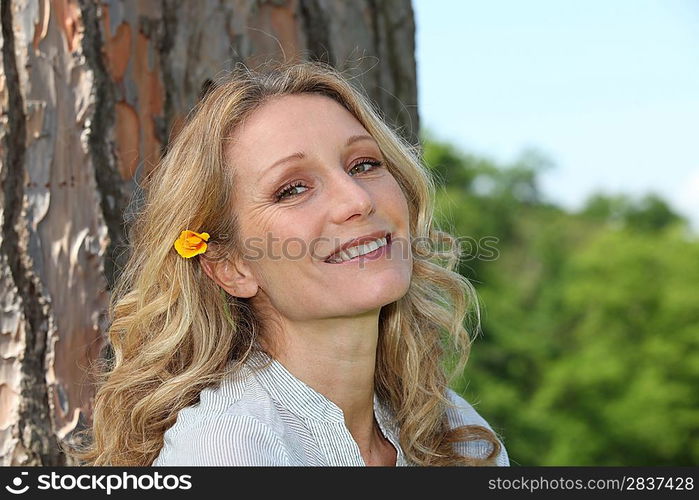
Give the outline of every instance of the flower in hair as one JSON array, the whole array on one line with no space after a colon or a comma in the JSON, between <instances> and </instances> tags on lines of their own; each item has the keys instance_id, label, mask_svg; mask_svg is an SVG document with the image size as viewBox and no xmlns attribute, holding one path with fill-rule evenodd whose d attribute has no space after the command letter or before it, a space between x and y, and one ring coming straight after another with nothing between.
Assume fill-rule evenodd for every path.
<instances>
[{"instance_id":1,"label":"flower in hair","mask_svg":"<svg viewBox=\"0 0 699 500\"><path fill-rule=\"evenodd\" d=\"M207 242L211 236L207 232L199 233L189 230L184 230L174 243L174 247L180 256L186 258L190 258L207 251Z\"/></svg>"}]
</instances>

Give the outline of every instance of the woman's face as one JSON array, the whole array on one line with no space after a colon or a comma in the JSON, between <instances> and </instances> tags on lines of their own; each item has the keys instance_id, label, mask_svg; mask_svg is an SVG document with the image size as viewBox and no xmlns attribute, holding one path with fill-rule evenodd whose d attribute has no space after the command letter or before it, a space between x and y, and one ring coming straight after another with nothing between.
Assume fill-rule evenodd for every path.
<instances>
[{"instance_id":1,"label":"woman's face","mask_svg":"<svg viewBox=\"0 0 699 500\"><path fill-rule=\"evenodd\" d=\"M236 178L234 209L239 216L245 261L256 283L255 306L270 307L283 318L293 321L355 316L375 311L405 295L410 284L412 265L410 250L409 215L407 201L396 180L387 169L379 146L354 116L335 101L325 96L303 94L279 97L267 102L234 131L226 147L227 160L234 170ZM356 238L374 234L369 241L373 241L390 232L390 243L372 253L339 264L325 261L340 246Z\"/></svg>"}]
</instances>

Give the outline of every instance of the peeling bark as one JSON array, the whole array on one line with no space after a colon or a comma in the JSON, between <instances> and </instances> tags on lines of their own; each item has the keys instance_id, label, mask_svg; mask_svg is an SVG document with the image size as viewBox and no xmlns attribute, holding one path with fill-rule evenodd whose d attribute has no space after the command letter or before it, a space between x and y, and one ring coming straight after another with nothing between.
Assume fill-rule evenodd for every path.
<instances>
[{"instance_id":1,"label":"peeling bark","mask_svg":"<svg viewBox=\"0 0 699 500\"><path fill-rule=\"evenodd\" d=\"M275 0L202 0L197 2L169 0L2 0L2 63L0 73L0 306L0 455L3 465L71 465L57 446L91 421L94 390L88 368L98 357L110 355L104 338L109 293L128 255L127 227L139 202L138 180L153 168L208 84L241 62L253 67L266 60L319 59L333 64L367 92L388 119L414 144L418 144L413 16L409 0Z\"/></svg>"},{"instance_id":2,"label":"peeling bark","mask_svg":"<svg viewBox=\"0 0 699 500\"><path fill-rule=\"evenodd\" d=\"M92 112L91 105L92 76L83 62L81 18L74 2L2 1L3 42L3 67L8 97L8 121L3 154L4 197L1 254L6 260L22 312L24 341L17 355L16 371L3 375L20 382L16 417L4 431L10 439L2 443L2 462L9 465L64 465L66 460L57 443L91 415L91 395L86 370L98 354L102 341L98 316L106 307L107 296L103 265L107 238L99 204L92 163L85 144L86 132ZM3 290L3 300L13 295L10 282L10 291Z\"/></svg>"},{"instance_id":3,"label":"peeling bark","mask_svg":"<svg viewBox=\"0 0 699 500\"><path fill-rule=\"evenodd\" d=\"M3 40L3 73L6 93L7 127L5 132L2 164L3 202L2 240L0 248L2 271L3 299L9 300L12 328L3 327L3 369L11 368L2 382L3 399L11 404L2 407L5 426L2 431L7 441L2 444L3 464L38 465L45 463L61 463L57 442L50 419L50 404L46 381L46 366L47 342L52 326L49 300L37 275L35 262L30 252L31 236L29 232L27 193L32 184L26 182L25 164L29 153L25 139L35 131L29 126L35 122L28 115L21 87L22 79L15 49L15 26L11 3L2 1L0 12ZM42 113L38 106L32 113Z\"/></svg>"}]
</instances>

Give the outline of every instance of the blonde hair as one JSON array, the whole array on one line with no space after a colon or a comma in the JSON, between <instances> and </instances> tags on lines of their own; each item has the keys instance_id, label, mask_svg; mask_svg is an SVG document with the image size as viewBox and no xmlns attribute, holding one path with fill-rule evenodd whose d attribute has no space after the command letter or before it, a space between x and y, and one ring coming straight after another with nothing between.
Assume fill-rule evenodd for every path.
<instances>
[{"instance_id":1,"label":"blonde hair","mask_svg":"<svg viewBox=\"0 0 699 500\"><path fill-rule=\"evenodd\" d=\"M406 458L419 465L491 465L501 446L491 430L477 425L450 429L446 417L448 381L443 366L445 353L456 355L455 374L464 369L472 341L463 323L471 309L478 313L476 294L468 280L454 270L460 255L459 243L451 234L433 227L435 182L420 160L417 150L387 126L367 98L334 69L317 61L280 65L272 70L254 71L241 66L211 86L146 182L145 204L130 229L131 255L113 290L108 337L115 356L100 362L92 428L87 430L85 444L66 451L85 465L143 466L152 464L162 448L164 432L174 424L180 410L197 402L201 391L237 370L253 351L263 349L258 339L261 323L247 300L230 296L204 274L198 258L182 259L171 246L184 228L211 233L214 246L230 253L240 248L237 217L220 217L230 211L234 181L232 170L224 160L224 141L243 119L274 96L308 93L329 96L350 111L377 141L389 168L408 200L412 240L433 245L427 251L410 242L414 258L411 284L405 296L381 309L374 389L392 408L400 430L399 439ZM461 456L455 451L454 442L484 440L492 445L488 457Z\"/></svg>"}]
</instances>

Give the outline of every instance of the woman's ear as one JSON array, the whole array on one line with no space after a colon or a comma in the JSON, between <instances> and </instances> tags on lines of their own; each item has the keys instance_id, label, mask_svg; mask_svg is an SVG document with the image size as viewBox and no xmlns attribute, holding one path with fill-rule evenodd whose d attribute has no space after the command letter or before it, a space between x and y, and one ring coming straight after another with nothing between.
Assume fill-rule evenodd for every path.
<instances>
[{"instance_id":1,"label":"woman's ear","mask_svg":"<svg viewBox=\"0 0 699 500\"><path fill-rule=\"evenodd\" d=\"M201 255L201 265L205 273L214 281L232 296L243 298L249 298L256 295L259 287L256 279L250 267L242 260L231 257L221 260L214 260L208 259L203 255Z\"/></svg>"}]
</instances>

